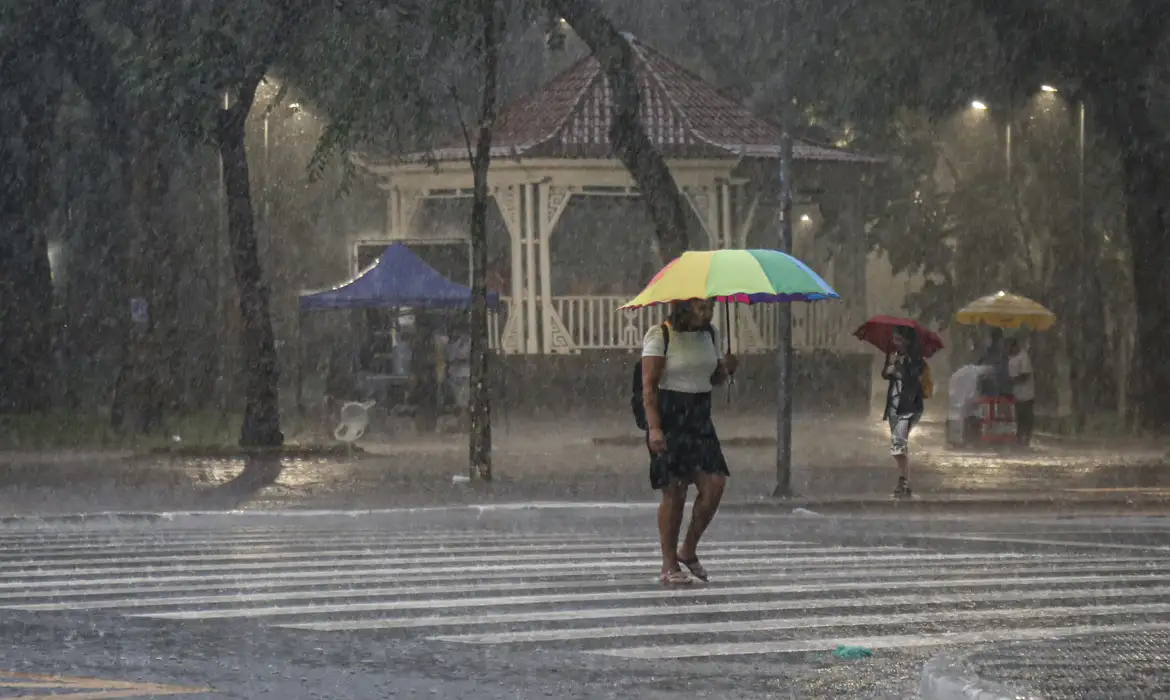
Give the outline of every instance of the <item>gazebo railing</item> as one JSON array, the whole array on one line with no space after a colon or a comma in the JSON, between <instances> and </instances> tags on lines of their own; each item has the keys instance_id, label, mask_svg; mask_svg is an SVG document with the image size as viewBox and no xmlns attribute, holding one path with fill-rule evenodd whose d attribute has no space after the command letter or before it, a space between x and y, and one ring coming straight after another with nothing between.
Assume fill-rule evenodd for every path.
<instances>
[{"instance_id":1,"label":"gazebo railing","mask_svg":"<svg viewBox=\"0 0 1170 700\"><path fill-rule=\"evenodd\" d=\"M568 334L575 350L638 350L647 329L664 321L666 307L654 307L626 312L618 309L631 295L572 295L552 297L552 306ZM828 350L849 352L859 350L859 344L850 334L861 321L855 308L839 301L807 304L792 304L794 348L805 350ZM755 305L740 308L737 351L743 354L768 352L774 349L779 315L779 305ZM517 311L510 297L501 297L502 311L489 314L489 340L491 348L499 350L507 314ZM723 325L721 311L715 324Z\"/></svg>"}]
</instances>

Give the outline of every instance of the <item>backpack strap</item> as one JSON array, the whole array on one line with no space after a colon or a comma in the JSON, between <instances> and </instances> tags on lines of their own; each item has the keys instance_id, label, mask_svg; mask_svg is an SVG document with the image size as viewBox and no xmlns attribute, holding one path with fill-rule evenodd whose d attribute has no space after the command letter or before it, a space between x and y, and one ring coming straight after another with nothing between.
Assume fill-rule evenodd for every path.
<instances>
[{"instance_id":1,"label":"backpack strap","mask_svg":"<svg viewBox=\"0 0 1170 700\"><path fill-rule=\"evenodd\" d=\"M667 355L671 336L669 322L664 322L661 326L663 334L663 354L664 360Z\"/></svg>"}]
</instances>

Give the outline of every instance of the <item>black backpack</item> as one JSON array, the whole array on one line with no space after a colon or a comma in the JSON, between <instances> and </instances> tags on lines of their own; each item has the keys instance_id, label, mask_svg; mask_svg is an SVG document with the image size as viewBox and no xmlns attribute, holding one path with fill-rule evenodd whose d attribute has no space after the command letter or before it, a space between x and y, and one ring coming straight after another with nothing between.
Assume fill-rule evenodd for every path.
<instances>
[{"instance_id":1,"label":"black backpack","mask_svg":"<svg viewBox=\"0 0 1170 700\"><path fill-rule=\"evenodd\" d=\"M640 356L633 367L632 386L630 403L636 426L643 431L649 429L645 413L643 388L642 359ZM666 322L662 325L663 337L663 356L667 357L671 336L669 326ZM710 336L713 343L716 342L712 326L708 325L702 329Z\"/></svg>"}]
</instances>

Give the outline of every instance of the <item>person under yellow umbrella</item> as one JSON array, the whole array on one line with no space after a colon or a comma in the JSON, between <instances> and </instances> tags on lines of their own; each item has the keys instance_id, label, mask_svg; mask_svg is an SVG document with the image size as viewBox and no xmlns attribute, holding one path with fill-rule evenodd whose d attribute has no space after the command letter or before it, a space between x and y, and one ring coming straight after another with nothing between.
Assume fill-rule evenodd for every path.
<instances>
[{"instance_id":1,"label":"person under yellow umbrella","mask_svg":"<svg viewBox=\"0 0 1170 700\"><path fill-rule=\"evenodd\" d=\"M1022 414L1017 416L1014 409L1011 415L1011 422L1016 424L1016 439L1025 444L1030 438L1034 397L1030 362L1017 341L1010 360L1003 336L1003 330L1027 327L1037 331L1046 331L1054 325L1057 319L1056 315L1039 303L1025 297L1001 291L973 301L958 312L956 318L959 323L967 325L984 324L992 327L992 344L980 364L993 366L996 387L990 393L993 398L986 400L996 403L1011 402L1014 395L1017 381L1029 390L1028 395L1016 398L1023 399ZM994 407L989 406L988 420L1007 429L1006 416L1000 417ZM1013 372L1012 363L1018 364L1017 371Z\"/></svg>"}]
</instances>

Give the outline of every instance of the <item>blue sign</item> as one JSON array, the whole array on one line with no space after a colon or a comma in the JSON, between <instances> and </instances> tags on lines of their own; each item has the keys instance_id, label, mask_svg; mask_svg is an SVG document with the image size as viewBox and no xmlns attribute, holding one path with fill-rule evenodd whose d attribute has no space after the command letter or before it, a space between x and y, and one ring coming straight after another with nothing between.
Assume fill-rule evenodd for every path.
<instances>
[{"instance_id":1,"label":"blue sign","mask_svg":"<svg viewBox=\"0 0 1170 700\"><path fill-rule=\"evenodd\" d=\"M137 323L144 324L149 322L148 302L143 298L132 298L130 302L131 316L132 323Z\"/></svg>"}]
</instances>

